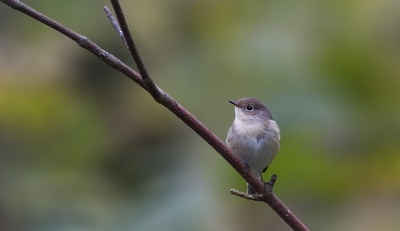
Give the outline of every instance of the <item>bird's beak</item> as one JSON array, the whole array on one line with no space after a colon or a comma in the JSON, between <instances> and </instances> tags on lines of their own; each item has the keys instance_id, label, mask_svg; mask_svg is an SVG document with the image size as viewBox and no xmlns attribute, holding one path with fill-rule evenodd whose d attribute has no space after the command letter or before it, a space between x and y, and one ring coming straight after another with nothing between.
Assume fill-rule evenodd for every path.
<instances>
[{"instance_id":1,"label":"bird's beak","mask_svg":"<svg viewBox=\"0 0 400 231\"><path fill-rule=\"evenodd\" d=\"M233 100L229 100L229 102L235 106L238 106L238 103L237 102Z\"/></svg>"}]
</instances>

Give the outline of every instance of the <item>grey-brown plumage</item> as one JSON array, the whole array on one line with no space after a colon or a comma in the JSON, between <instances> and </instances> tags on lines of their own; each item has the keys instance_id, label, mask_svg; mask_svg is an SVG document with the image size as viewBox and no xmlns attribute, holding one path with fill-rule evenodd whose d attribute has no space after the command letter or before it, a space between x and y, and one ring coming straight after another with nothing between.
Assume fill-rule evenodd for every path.
<instances>
[{"instance_id":1,"label":"grey-brown plumage","mask_svg":"<svg viewBox=\"0 0 400 231\"><path fill-rule=\"evenodd\" d=\"M235 119L231 127L229 128L226 143L233 153L239 157L249 166L251 171L261 177L261 173L266 171L266 170L275 157L280 148L280 131L278 125L272 118L272 116L267 106L259 100L254 98L243 98L236 101L230 100L229 102L235 106ZM247 193L250 194L256 194L255 190L248 184Z\"/></svg>"}]
</instances>

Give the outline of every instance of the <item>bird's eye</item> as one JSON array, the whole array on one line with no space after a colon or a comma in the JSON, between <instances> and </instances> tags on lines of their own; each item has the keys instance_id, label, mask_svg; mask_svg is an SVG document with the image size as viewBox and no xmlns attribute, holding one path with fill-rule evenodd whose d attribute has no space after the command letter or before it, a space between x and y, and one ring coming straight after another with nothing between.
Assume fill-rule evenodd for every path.
<instances>
[{"instance_id":1,"label":"bird's eye","mask_svg":"<svg viewBox=\"0 0 400 231\"><path fill-rule=\"evenodd\" d=\"M253 105L247 105L246 109L249 111L253 111L254 109Z\"/></svg>"}]
</instances>

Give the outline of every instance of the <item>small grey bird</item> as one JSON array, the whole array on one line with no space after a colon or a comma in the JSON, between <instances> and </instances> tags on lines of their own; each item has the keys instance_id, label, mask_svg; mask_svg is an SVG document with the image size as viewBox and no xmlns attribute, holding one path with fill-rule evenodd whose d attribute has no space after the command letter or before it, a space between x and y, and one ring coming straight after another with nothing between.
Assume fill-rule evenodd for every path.
<instances>
[{"instance_id":1,"label":"small grey bird","mask_svg":"<svg viewBox=\"0 0 400 231\"><path fill-rule=\"evenodd\" d=\"M253 98L243 98L236 101L230 100L229 102L235 106L235 119L228 131L226 142L233 153L242 159L247 167L254 173L260 176L260 179L262 179L261 173L264 173L275 157L280 148L280 131L277 124L272 117L268 107L264 103L257 99ZM247 183L247 194L254 194L257 192Z\"/></svg>"}]
</instances>

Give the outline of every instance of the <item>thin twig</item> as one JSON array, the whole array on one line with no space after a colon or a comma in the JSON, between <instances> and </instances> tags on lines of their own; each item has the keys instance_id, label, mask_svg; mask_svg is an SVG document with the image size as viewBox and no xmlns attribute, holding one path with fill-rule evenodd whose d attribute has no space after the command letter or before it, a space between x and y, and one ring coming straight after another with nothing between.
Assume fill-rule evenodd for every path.
<instances>
[{"instance_id":1,"label":"thin twig","mask_svg":"<svg viewBox=\"0 0 400 231\"><path fill-rule=\"evenodd\" d=\"M277 179L277 175L275 174L274 173L271 177L269 182L268 183L271 188L271 190L274 186Z\"/></svg>"},{"instance_id":2,"label":"thin twig","mask_svg":"<svg viewBox=\"0 0 400 231\"><path fill-rule=\"evenodd\" d=\"M113 27L118 33L121 38L126 46L128 47L128 51L129 49L129 48L127 44L122 31L118 23L113 15L107 6L104 6L103 9L105 13Z\"/></svg>"},{"instance_id":3,"label":"thin twig","mask_svg":"<svg viewBox=\"0 0 400 231\"><path fill-rule=\"evenodd\" d=\"M272 189L277 179L277 175L275 174L273 174L270 179L270 181L265 184L268 184L270 186L267 191L266 189L264 193L265 194L249 194L242 192L239 191L235 189L230 189L230 193L237 196L247 199L257 201L262 201L266 202L270 196L271 193L273 193Z\"/></svg>"},{"instance_id":4,"label":"thin twig","mask_svg":"<svg viewBox=\"0 0 400 231\"><path fill-rule=\"evenodd\" d=\"M171 111L187 125L191 128L209 144L237 171L256 191L269 196L265 198L265 202L294 230L304 231L308 229L288 208L272 191L271 186L260 181L256 175L250 172L244 174L247 170L241 159L234 155L226 145L210 130L182 106L166 93L157 87L152 81L150 76L142 74L142 72L147 73L146 69L143 69L144 65L140 65L141 61L139 62L135 60L142 76L134 71L121 61L114 56L110 54L85 37L65 27L59 23L39 13L18 0L0 0L12 8L30 16L56 30L75 41L82 47L92 53L108 65L121 72L127 76L143 88L151 93L155 100L163 105ZM120 23L121 27L132 55L137 52L136 48L130 35L129 31L125 32L128 29L126 23ZM116 10L117 17L122 15L122 11L119 6L118 14ZM158 91L162 95L162 99L155 97ZM140 58L137 54L135 59Z\"/></svg>"},{"instance_id":5,"label":"thin twig","mask_svg":"<svg viewBox=\"0 0 400 231\"><path fill-rule=\"evenodd\" d=\"M230 189L230 193L237 196L247 199L255 201L265 201L268 196L270 195L266 194L249 194L239 191L235 189Z\"/></svg>"},{"instance_id":6,"label":"thin twig","mask_svg":"<svg viewBox=\"0 0 400 231\"><path fill-rule=\"evenodd\" d=\"M143 81L146 87L150 93L156 101L161 103L163 99L163 95L157 86L153 81L150 76L140 56L135 44L133 40L126 21L123 13L122 9L118 0L110 0L122 31L130 52L136 64Z\"/></svg>"}]
</instances>

